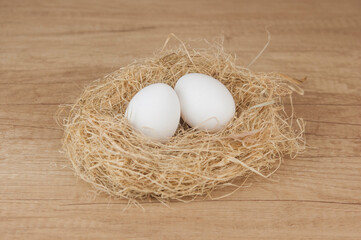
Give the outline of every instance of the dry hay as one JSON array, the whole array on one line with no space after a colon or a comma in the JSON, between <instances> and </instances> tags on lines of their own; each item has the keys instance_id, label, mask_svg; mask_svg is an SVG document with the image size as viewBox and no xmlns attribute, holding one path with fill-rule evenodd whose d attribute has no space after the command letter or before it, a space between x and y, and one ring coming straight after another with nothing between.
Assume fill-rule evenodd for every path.
<instances>
[{"instance_id":1,"label":"dry hay","mask_svg":"<svg viewBox=\"0 0 361 240\"><path fill-rule=\"evenodd\" d=\"M291 96L292 92L304 93L297 85L302 81L277 73L258 73L237 65L235 56L225 53L221 43L208 44L207 48L199 49L186 48L183 42L178 48L159 51L153 57L137 61L110 74L88 86L77 101L71 106L62 122L65 130L63 141L63 147L77 175L96 188L113 196L136 200L154 197L161 201L172 199L184 200L186 197L209 196L214 189L232 185L236 179L244 179L252 173L267 177L276 170L285 157L294 157L305 148L303 120L294 117L293 112L287 115L284 106L284 97ZM215 133L209 133L192 129L182 121L174 137L169 141L164 143L151 140L132 130L124 116L127 105L132 97L145 86L155 83L166 83L173 87L178 79L185 74L194 72L207 74L221 81L231 92L236 103L236 115L225 130Z\"/></svg>"}]
</instances>

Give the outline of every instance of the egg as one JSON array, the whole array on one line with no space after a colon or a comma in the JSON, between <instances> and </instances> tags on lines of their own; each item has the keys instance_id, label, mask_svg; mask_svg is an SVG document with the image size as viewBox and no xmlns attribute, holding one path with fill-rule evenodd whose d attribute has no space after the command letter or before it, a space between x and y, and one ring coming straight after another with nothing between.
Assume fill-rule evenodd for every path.
<instances>
[{"instance_id":1,"label":"egg","mask_svg":"<svg viewBox=\"0 0 361 240\"><path fill-rule=\"evenodd\" d=\"M161 83L157 83L148 86L140 90L130 101L126 110L125 116L130 123L132 127L136 130L153 139L163 141L168 139L173 136L178 126L180 119L180 103L177 95L173 88L166 84Z\"/></svg>"},{"instance_id":2,"label":"egg","mask_svg":"<svg viewBox=\"0 0 361 240\"><path fill-rule=\"evenodd\" d=\"M178 96L181 107L181 116L184 121L192 127L209 132L216 132L221 130L233 119L235 112L235 102L230 92L221 82L210 76L198 73L191 73L183 76L178 80L174 88Z\"/></svg>"}]
</instances>

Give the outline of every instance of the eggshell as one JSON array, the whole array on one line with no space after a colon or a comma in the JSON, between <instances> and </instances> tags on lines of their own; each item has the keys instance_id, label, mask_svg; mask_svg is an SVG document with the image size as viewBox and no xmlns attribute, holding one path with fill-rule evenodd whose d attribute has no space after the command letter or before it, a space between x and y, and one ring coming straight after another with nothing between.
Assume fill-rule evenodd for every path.
<instances>
[{"instance_id":1,"label":"eggshell","mask_svg":"<svg viewBox=\"0 0 361 240\"><path fill-rule=\"evenodd\" d=\"M177 94L169 85L161 83L157 83L148 86L139 91L130 101L125 114L126 117L132 126L138 131L151 138L158 140L166 140L173 136L178 126L180 119L180 105Z\"/></svg>"},{"instance_id":2,"label":"eggshell","mask_svg":"<svg viewBox=\"0 0 361 240\"><path fill-rule=\"evenodd\" d=\"M230 92L221 82L210 76L198 73L191 73L183 76L176 82L175 90L179 99L181 107L181 115L184 121L193 127L210 132L215 132L224 128L232 119L235 113L235 102Z\"/></svg>"}]
</instances>

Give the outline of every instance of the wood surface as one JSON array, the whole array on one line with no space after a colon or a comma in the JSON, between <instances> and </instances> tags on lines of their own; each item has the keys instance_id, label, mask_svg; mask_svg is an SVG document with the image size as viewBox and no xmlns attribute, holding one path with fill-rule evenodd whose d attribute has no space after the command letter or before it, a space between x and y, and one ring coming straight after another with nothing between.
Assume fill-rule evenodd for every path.
<instances>
[{"instance_id":1,"label":"wood surface","mask_svg":"<svg viewBox=\"0 0 361 240\"><path fill-rule=\"evenodd\" d=\"M361 239L361 60L361 1L282 1L216 1L212 0L162 1L105 1L65 0L45 1L0 0L0 239L261 239ZM308 148L307 152L293 160L286 160L270 181L257 177L250 180L248 186L223 199L213 201L200 199L191 203L172 202L167 207L155 201L142 203L144 210L133 206L124 211L128 201L109 199L105 194L94 197L91 187L74 176L68 161L60 151L62 131L55 122L54 116L59 104L74 102L86 84L138 58L147 57L162 46L169 33L173 32L182 40L223 38L226 51L237 54L240 65L247 65L258 53L267 41L266 26L270 26L271 43L264 53L250 69L257 71L271 71L280 72L299 78L308 76L308 80L304 85L305 95L294 97L296 115L305 118ZM230 188L216 191L213 195L218 196L234 190Z\"/></svg>"}]
</instances>

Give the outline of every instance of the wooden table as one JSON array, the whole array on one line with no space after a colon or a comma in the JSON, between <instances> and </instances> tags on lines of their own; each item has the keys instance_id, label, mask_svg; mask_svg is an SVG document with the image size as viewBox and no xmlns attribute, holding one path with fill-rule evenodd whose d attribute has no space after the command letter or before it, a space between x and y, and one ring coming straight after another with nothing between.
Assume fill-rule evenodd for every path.
<instances>
[{"instance_id":1,"label":"wooden table","mask_svg":"<svg viewBox=\"0 0 361 240\"><path fill-rule=\"evenodd\" d=\"M29 1L0 1L0 239L235 239L361 239L361 74L361 1L235 1L144 1L87 1L83 0ZM60 152L62 131L55 123L54 116L59 104L72 103L79 95L86 84L138 58L147 57L162 45L168 34L172 32L183 40L224 37L224 44L227 51L237 54L240 65L247 65L263 47L267 40L266 28L269 24L272 40L268 48L251 68L256 71L271 71L282 72L298 78L308 76L309 80L304 85L305 95L294 97L295 113L306 120L308 151L294 160L286 160L273 178L277 183L258 178L251 180L252 185L221 200L198 200L191 203L171 202L168 207L156 202L142 203L145 210L132 206L125 211L127 201L110 199L104 195L94 197L91 187L75 177L65 156ZM215 195L225 194L233 189L218 190Z\"/></svg>"}]
</instances>

